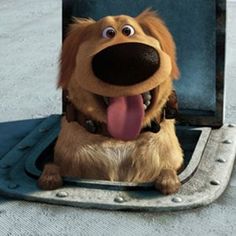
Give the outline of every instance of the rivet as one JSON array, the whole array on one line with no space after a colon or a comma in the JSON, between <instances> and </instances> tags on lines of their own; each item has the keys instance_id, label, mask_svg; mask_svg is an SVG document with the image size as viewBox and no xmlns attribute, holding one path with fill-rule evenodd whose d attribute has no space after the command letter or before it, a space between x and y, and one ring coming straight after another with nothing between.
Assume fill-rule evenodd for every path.
<instances>
[{"instance_id":1,"label":"rivet","mask_svg":"<svg viewBox=\"0 0 236 236\"><path fill-rule=\"evenodd\" d=\"M15 189L19 187L19 185L15 183L10 183L8 186L9 189Z\"/></svg>"},{"instance_id":2,"label":"rivet","mask_svg":"<svg viewBox=\"0 0 236 236\"><path fill-rule=\"evenodd\" d=\"M30 145L19 145L18 148L19 150L23 150L27 149L31 147Z\"/></svg>"},{"instance_id":3,"label":"rivet","mask_svg":"<svg viewBox=\"0 0 236 236\"><path fill-rule=\"evenodd\" d=\"M63 191L61 191L57 193L56 196L60 198L64 198L68 196L68 193Z\"/></svg>"},{"instance_id":4,"label":"rivet","mask_svg":"<svg viewBox=\"0 0 236 236\"><path fill-rule=\"evenodd\" d=\"M228 139L226 140L224 140L223 143L226 144L232 144L232 140Z\"/></svg>"},{"instance_id":5,"label":"rivet","mask_svg":"<svg viewBox=\"0 0 236 236\"><path fill-rule=\"evenodd\" d=\"M118 203L122 203L125 202L124 198L120 196L118 196L114 198L114 201Z\"/></svg>"},{"instance_id":6,"label":"rivet","mask_svg":"<svg viewBox=\"0 0 236 236\"><path fill-rule=\"evenodd\" d=\"M182 198L178 197L174 197L170 200L172 200L172 202L178 203L182 202Z\"/></svg>"},{"instance_id":7,"label":"rivet","mask_svg":"<svg viewBox=\"0 0 236 236\"><path fill-rule=\"evenodd\" d=\"M236 125L234 124L229 124L228 127L232 128L236 127Z\"/></svg>"},{"instance_id":8,"label":"rivet","mask_svg":"<svg viewBox=\"0 0 236 236\"><path fill-rule=\"evenodd\" d=\"M209 182L211 183L209 184L214 185L220 185L220 181L217 180L213 180Z\"/></svg>"},{"instance_id":9,"label":"rivet","mask_svg":"<svg viewBox=\"0 0 236 236\"><path fill-rule=\"evenodd\" d=\"M220 158L216 160L217 162L221 163L225 163L227 161L225 160L226 159Z\"/></svg>"}]
</instances>

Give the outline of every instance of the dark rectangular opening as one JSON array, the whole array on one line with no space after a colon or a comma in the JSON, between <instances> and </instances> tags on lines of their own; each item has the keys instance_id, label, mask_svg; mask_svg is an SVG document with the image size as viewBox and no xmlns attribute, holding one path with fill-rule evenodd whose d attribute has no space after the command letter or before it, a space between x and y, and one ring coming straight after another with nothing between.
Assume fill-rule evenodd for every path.
<instances>
[{"instance_id":1,"label":"dark rectangular opening","mask_svg":"<svg viewBox=\"0 0 236 236\"><path fill-rule=\"evenodd\" d=\"M68 23L71 22L72 16L77 17L90 17L96 20L107 15L113 15L126 14L132 16L136 16L145 9L150 7L157 12L166 23L174 37L177 47L178 64L181 72L181 76L179 80L175 82L176 91L179 99L180 113L180 121L191 125L219 127L222 123L223 109L223 96L224 62L225 26L225 0L201 0L197 1L193 0L181 0L177 1L167 0L142 0L138 1L128 0L119 0L115 1L111 0L63 0L63 38L66 35Z\"/></svg>"}]
</instances>

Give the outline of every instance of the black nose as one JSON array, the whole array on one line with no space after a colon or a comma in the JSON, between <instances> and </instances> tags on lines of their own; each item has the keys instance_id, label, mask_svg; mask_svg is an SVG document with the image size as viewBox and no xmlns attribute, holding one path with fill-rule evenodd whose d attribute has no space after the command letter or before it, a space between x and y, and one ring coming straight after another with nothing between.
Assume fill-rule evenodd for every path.
<instances>
[{"instance_id":1,"label":"black nose","mask_svg":"<svg viewBox=\"0 0 236 236\"><path fill-rule=\"evenodd\" d=\"M94 73L96 77L107 83L115 85L126 86L135 84L146 80L152 76L160 67L160 58L157 50L152 47L145 44L139 43L122 43L104 49L98 53L93 57L92 64L92 68Z\"/></svg>"}]
</instances>

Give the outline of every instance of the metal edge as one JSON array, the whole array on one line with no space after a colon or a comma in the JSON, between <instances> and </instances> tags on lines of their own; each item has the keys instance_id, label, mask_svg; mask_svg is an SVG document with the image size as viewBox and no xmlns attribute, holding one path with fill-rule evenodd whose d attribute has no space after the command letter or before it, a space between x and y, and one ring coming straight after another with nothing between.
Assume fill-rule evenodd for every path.
<instances>
[{"instance_id":1,"label":"metal edge","mask_svg":"<svg viewBox=\"0 0 236 236\"><path fill-rule=\"evenodd\" d=\"M200 130L201 132L201 134L198 141L193 153L191 160L187 166L184 170L184 171L180 173L179 177L182 184L188 181L195 172L201 160L203 152L204 152L205 146L210 136L211 130L211 128L203 127L205 128L192 128L192 130Z\"/></svg>"},{"instance_id":2,"label":"metal edge","mask_svg":"<svg viewBox=\"0 0 236 236\"><path fill-rule=\"evenodd\" d=\"M198 126L208 126L215 127L219 128L223 123L223 96L224 84L225 50L225 39L226 17L226 0L215 0L216 6L216 62L216 110L214 116L200 116L192 115L194 116L188 115L180 115L180 122Z\"/></svg>"},{"instance_id":3,"label":"metal edge","mask_svg":"<svg viewBox=\"0 0 236 236\"><path fill-rule=\"evenodd\" d=\"M10 168L10 166L17 162L23 154L27 154L35 144L38 144L38 139L39 137L44 138L47 134L47 133L51 128L51 127L55 125L55 122L59 122L61 116L59 115L51 115L38 124L35 128L18 143L17 142L16 146L12 149L0 159L0 168Z\"/></svg>"},{"instance_id":4,"label":"metal edge","mask_svg":"<svg viewBox=\"0 0 236 236\"><path fill-rule=\"evenodd\" d=\"M50 133L47 136L42 139L37 143L37 147L33 148L29 151L27 155L29 157L30 155L31 159L26 157L25 166L25 168L24 168L27 173L35 177L39 177L41 175L41 171L37 169L35 165L36 159L48 146L50 144L58 137L59 132L60 128L58 127L58 123L57 123L50 129Z\"/></svg>"},{"instance_id":5,"label":"metal edge","mask_svg":"<svg viewBox=\"0 0 236 236\"><path fill-rule=\"evenodd\" d=\"M13 149L17 146L19 147L21 146L23 141L24 141L25 137L28 136L32 131L30 131L26 136L18 142L9 150L7 152L0 156L0 169L1 167L1 160L4 159L5 156L12 152L12 148ZM35 129L41 125L44 121L45 120L41 120L37 125L35 125L34 129ZM26 119L25 121L27 121ZM13 122L15 122L14 120Z\"/></svg>"}]
</instances>

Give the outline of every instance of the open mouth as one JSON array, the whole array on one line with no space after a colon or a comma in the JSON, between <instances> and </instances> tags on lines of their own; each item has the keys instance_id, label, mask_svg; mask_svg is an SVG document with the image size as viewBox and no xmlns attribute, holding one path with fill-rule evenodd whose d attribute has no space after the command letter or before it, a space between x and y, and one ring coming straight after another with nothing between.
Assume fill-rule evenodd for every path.
<instances>
[{"instance_id":1,"label":"open mouth","mask_svg":"<svg viewBox=\"0 0 236 236\"><path fill-rule=\"evenodd\" d=\"M131 140L137 138L141 131L144 118L145 114L151 107L154 100L155 92L154 94L154 89L147 92L140 94L131 96L109 97L101 97L105 106L107 117L107 127L108 131L112 137L126 141Z\"/></svg>"},{"instance_id":2,"label":"open mouth","mask_svg":"<svg viewBox=\"0 0 236 236\"><path fill-rule=\"evenodd\" d=\"M152 99L154 96L154 91L152 90L149 91L141 94L143 102L143 108L145 112L152 106L150 106L152 103ZM102 99L103 97L103 101L107 109L108 105L109 107L109 102L110 98L108 97L103 96Z\"/></svg>"}]
</instances>

